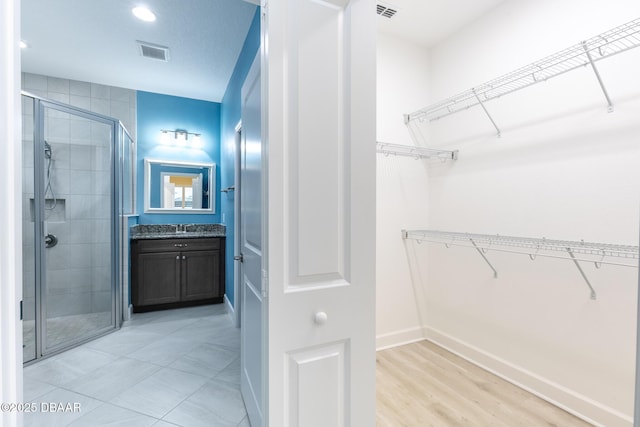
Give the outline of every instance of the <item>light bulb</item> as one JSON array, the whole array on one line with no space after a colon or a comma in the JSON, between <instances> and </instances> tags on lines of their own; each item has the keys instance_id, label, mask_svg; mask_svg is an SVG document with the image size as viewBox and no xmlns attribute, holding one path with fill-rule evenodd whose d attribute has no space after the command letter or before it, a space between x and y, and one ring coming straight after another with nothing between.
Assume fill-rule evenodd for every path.
<instances>
[{"instance_id":1,"label":"light bulb","mask_svg":"<svg viewBox=\"0 0 640 427\"><path fill-rule=\"evenodd\" d=\"M168 144L169 144L169 132L167 131L161 131L160 138L160 143L165 145Z\"/></svg>"},{"instance_id":2,"label":"light bulb","mask_svg":"<svg viewBox=\"0 0 640 427\"><path fill-rule=\"evenodd\" d=\"M186 145L187 137L187 136L186 132L176 132L176 141L178 145L182 146Z\"/></svg>"}]
</instances>

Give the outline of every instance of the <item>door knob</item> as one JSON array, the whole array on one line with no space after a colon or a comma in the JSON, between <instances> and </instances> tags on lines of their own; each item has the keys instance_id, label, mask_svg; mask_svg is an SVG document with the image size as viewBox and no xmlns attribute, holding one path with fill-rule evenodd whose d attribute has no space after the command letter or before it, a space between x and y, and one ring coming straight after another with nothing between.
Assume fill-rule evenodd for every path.
<instances>
[{"instance_id":1,"label":"door knob","mask_svg":"<svg viewBox=\"0 0 640 427\"><path fill-rule=\"evenodd\" d=\"M314 322L318 325L324 325L327 321L328 317L326 313L324 312L316 312L314 318Z\"/></svg>"}]
</instances>

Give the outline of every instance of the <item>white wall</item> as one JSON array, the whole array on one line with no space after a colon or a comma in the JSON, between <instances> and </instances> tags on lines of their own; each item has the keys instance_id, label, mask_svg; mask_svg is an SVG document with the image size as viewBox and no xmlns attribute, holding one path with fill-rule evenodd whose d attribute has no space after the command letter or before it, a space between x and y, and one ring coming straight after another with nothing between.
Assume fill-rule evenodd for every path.
<instances>
[{"instance_id":1,"label":"white wall","mask_svg":"<svg viewBox=\"0 0 640 427\"><path fill-rule=\"evenodd\" d=\"M420 226L443 230L638 245L640 181L640 47L597 64L615 105L615 113L607 114L605 99L591 70L586 67L487 104L503 133L498 139L491 124L478 107L429 124L429 145L460 149L460 159L449 168L429 168L425 184L410 197L426 197L428 201L428 217ZM586 284L571 261L538 258L533 262L526 256L488 252L499 273L498 280L475 250L409 243L409 257L429 265L423 283L427 299L426 334L430 338L593 421L606 426L630 426L633 413L637 268L583 265L599 296L591 301ZM599 1L567 0L510 0L431 50L428 75L432 102L472 87L640 16L640 3L631 0ZM387 193L379 193L379 205L384 206ZM414 82L402 80L410 89Z\"/></svg>"},{"instance_id":2,"label":"white wall","mask_svg":"<svg viewBox=\"0 0 640 427\"><path fill-rule=\"evenodd\" d=\"M418 301L422 298L418 271L412 273L400 232L402 228L423 227L427 220L427 171L423 162L404 157L385 156L377 154L377 298L376 327L378 348L386 347L421 339L424 313L424 305L419 309ZM426 49L379 33L377 51L377 139L382 142L413 145L403 121L403 115L422 106L428 97L428 53Z\"/></svg>"}]
</instances>

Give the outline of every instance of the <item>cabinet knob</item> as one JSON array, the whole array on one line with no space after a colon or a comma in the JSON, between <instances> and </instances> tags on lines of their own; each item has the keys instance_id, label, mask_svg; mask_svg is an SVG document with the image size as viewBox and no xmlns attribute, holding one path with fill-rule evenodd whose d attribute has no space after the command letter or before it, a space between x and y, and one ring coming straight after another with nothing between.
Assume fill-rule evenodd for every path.
<instances>
[{"instance_id":1,"label":"cabinet knob","mask_svg":"<svg viewBox=\"0 0 640 427\"><path fill-rule=\"evenodd\" d=\"M328 317L326 313L324 312L316 312L314 318L314 322L318 325L324 325L327 321Z\"/></svg>"},{"instance_id":2,"label":"cabinet knob","mask_svg":"<svg viewBox=\"0 0 640 427\"><path fill-rule=\"evenodd\" d=\"M174 244L174 247L181 247L184 245L180 244Z\"/></svg>"},{"instance_id":3,"label":"cabinet knob","mask_svg":"<svg viewBox=\"0 0 640 427\"><path fill-rule=\"evenodd\" d=\"M176 260L179 260L180 258L180 256L176 256Z\"/></svg>"},{"instance_id":4,"label":"cabinet knob","mask_svg":"<svg viewBox=\"0 0 640 427\"><path fill-rule=\"evenodd\" d=\"M186 256L183 255L182 258L184 260L186 260Z\"/></svg>"}]
</instances>

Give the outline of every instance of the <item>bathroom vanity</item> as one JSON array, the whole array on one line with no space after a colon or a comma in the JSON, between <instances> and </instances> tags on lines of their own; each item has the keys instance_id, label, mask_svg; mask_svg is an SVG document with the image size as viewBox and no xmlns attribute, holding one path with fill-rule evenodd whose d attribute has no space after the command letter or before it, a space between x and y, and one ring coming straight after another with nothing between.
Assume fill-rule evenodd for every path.
<instances>
[{"instance_id":1,"label":"bathroom vanity","mask_svg":"<svg viewBox=\"0 0 640 427\"><path fill-rule=\"evenodd\" d=\"M181 224L177 225L138 225L131 228L131 285L133 312L140 312L210 303L221 303L224 295L225 269L225 227L219 224Z\"/></svg>"}]
</instances>

